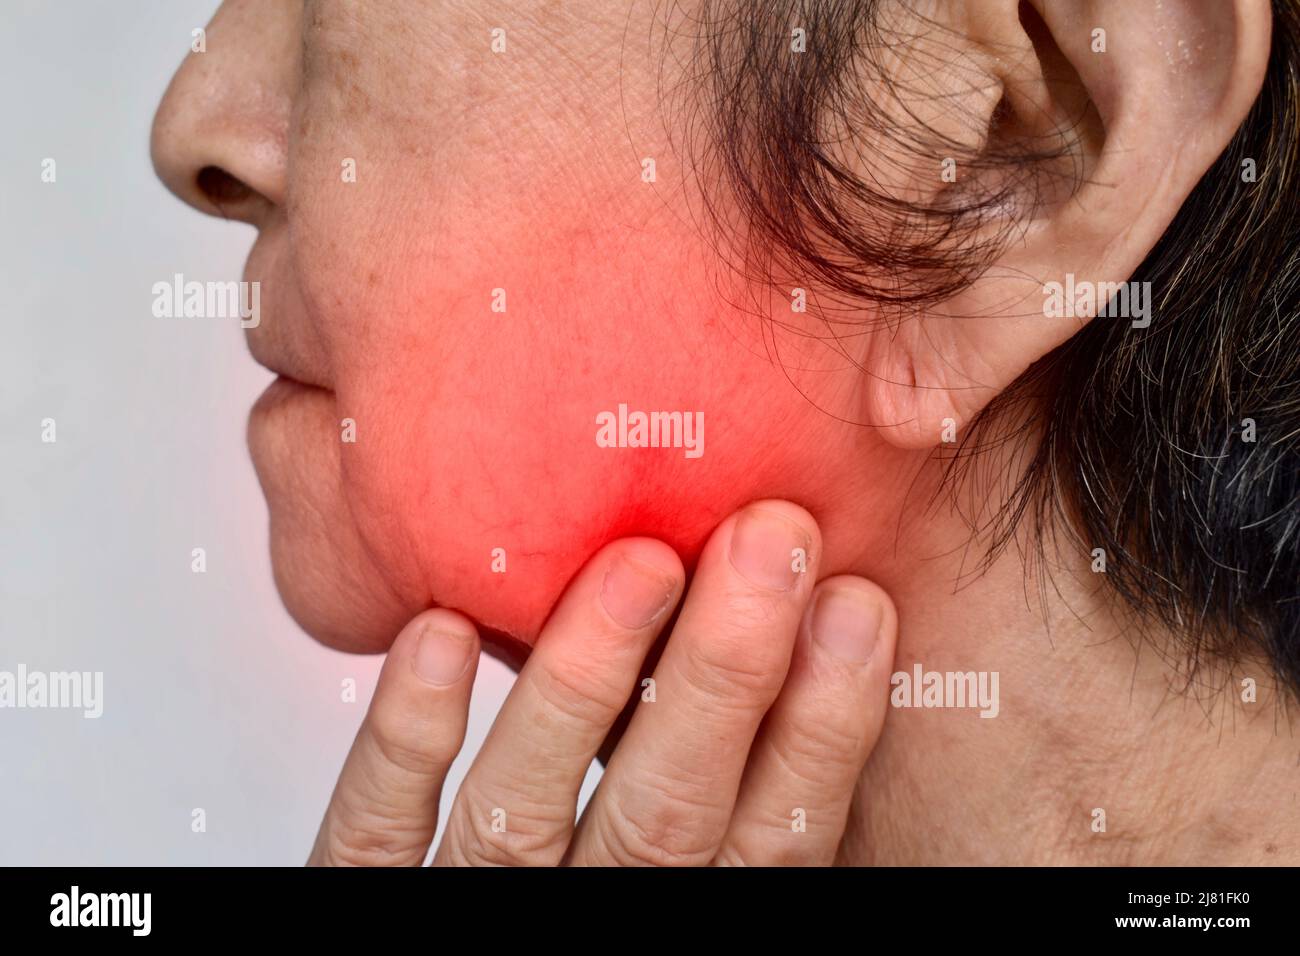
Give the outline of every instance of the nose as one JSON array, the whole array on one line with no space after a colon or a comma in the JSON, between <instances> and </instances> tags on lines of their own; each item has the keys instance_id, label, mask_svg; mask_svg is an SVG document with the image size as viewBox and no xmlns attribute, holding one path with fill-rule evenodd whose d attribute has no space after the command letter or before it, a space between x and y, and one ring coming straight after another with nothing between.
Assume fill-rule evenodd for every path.
<instances>
[{"instance_id":1,"label":"nose","mask_svg":"<svg viewBox=\"0 0 1300 956\"><path fill-rule=\"evenodd\" d=\"M301 4L284 0L226 0L195 45L205 49L191 52L176 73L156 113L151 136L151 156L157 174L170 191L202 212L261 225L272 208L285 202L288 128L301 55Z\"/></svg>"}]
</instances>

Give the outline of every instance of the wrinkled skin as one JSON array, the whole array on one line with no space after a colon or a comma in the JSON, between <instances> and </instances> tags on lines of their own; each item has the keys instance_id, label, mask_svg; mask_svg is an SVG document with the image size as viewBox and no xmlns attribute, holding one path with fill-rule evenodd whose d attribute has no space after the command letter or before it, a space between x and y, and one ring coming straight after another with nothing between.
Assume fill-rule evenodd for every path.
<instances>
[{"instance_id":1,"label":"wrinkled skin","mask_svg":"<svg viewBox=\"0 0 1300 956\"><path fill-rule=\"evenodd\" d=\"M424 16L421 1L361 6L347 0L312 0L301 13L254 2L225 3L208 30L208 52L187 60L159 112L155 149L162 174L177 191L193 199L192 166L221 163L262 195L228 197L223 209L260 229L244 278L262 282L262 322L248 333L254 356L275 370L321 389L281 381L256 405L249 429L250 448L269 503L277 584L294 617L319 640L351 650L383 650L413 611L434 604L457 608L491 629L530 643L566 582L599 546L617 537L643 533L669 542L690 562L721 517L765 495L792 499L812 509L873 484L872 473L890 466L883 445L834 417L856 418L848 360L788 332L776 334L732 300L737 289L710 235L687 214L693 182L669 146L655 85L658 63L645 44L622 43L628 11L594 5L505 18L507 54L490 51L492 21L464 3ZM596 445L596 415L624 403L634 410L703 412L704 455L689 459L680 448L603 448ZM831 571L864 542L857 531L826 536ZM656 158L656 183L643 182L641 158ZM355 421L355 442L340 441L343 418ZM505 549L506 573L492 571L495 548ZM356 182L342 181L346 159L355 159ZM492 311L496 289L505 289L505 312ZM571 42L582 44L582 58L562 53ZM211 94L196 112L196 88ZM211 151L196 161L185 149Z\"/></svg>"}]
</instances>

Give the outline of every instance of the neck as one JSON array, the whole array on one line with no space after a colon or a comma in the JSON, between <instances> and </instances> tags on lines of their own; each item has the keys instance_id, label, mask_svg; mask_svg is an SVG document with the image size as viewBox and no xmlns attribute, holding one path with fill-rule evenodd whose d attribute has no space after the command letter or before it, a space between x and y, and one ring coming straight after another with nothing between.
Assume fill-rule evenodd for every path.
<instances>
[{"instance_id":1,"label":"neck","mask_svg":"<svg viewBox=\"0 0 1300 956\"><path fill-rule=\"evenodd\" d=\"M1300 863L1300 814L1296 813L1297 744L1294 720L1266 665L1246 662L1235 668L1206 662L1189 678L1184 653L1168 633L1143 625L1110 597L1088 554L1054 560L1049 577L1024 558L1030 549L1010 547L982 574L972 573L969 526L948 513L926 517L924 534L890 534L891 561L864 560L858 570L889 588L899 610L900 632L895 672L998 673L997 716L980 717L980 707L891 707L880 744L865 768L840 860L856 864L1101 864L1136 865ZM900 683L895 696L912 703L920 693ZM1254 679L1254 700L1245 685L1246 677Z\"/></svg>"}]
</instances>

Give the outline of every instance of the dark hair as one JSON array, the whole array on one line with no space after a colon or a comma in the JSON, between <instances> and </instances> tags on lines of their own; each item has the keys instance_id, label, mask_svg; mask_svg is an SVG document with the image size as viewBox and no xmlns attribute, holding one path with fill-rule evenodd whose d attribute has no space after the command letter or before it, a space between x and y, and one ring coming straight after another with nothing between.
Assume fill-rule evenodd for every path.
<instances>
[{"instance_id":1,"label":"dark hair","mask_svg":"<svg viewBox=\"0 0 1300 956\"><path fill-rule=\"evenodd\" d=\"M1094 321L1034 365L980 414L947 464L952 488L975 453L1003 446L1027 451L1028 465L996 515L978 522L995 557L1025 526L1044 544L1064 529L1076 547L1106 551L1108 585L1146 620L1162 623L1179 635L1189 681L1208 653L1232 662L1263 653L1292 692L1300 691L1300 267L1296 256L1300 208L1300 4L1276 0L1271 54L1262 91L1245 121L1132 278L1152 283L1154 323L1142 330L1123 322ZM707 0L688 26L696 45L686 67L691 106L690 159L703 184L725 182L731 202L704 199L745 277L768 283L793 274L810 278L824 312L868 300L890 321L950 297L986 271L1017 226L1007 208L1032 209L1044 192L1080 175L1064 140L1019 136L1000 107L979 150L932 128L909 105L908 91L881 64L881 52L898 43L875 0ZM878 185L876 164L911 156L933 171L941 157L957 157L967 186L927 200L904 198ZM812 38L801 56L788 55L794 24ZM1037 43L1045 29L1026 3L1020 15ZM862 131L897 148L864 156ZM1258 181L1243 181L1245 161L1252 159ZM926 39L942 49L941 27Z\"/></svg>"}]
</instances>

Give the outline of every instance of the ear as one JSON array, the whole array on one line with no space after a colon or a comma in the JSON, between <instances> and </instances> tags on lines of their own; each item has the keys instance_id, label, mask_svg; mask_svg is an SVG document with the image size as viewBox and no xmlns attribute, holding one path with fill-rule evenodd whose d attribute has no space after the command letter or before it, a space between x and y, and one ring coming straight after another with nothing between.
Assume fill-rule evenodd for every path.
<instances>
[{"instance_id":1,"label":"ear","mask_svg":"<svg viewBox=\"0 0 1300 956\"><path fill-rule=\"evenodd\" d=\"M1034 196L1033 213L989 270L967 290L889 335L871 335L865 367L870 373L868 418L892 444L927 448L941 441L946 427L959 429L1038 358L1069 339L1087 321L1126 322L1138 330L1161 318L1149 310L1160 289L1124 288L1135 295L1120 316L1104 313L1113 284L1127 284L1201 178L1227 146L1260 91L1270 50L1271 16L1268 0L959 0L952 5L953 27L969 41L998 96L981 95L975 105L989 120L984 146L995 149L997 130L1008 122L1030 136L1062 136L1072 168L1068 194ZM1109 312L1122 311L1122 297Z\"/></svg>"}]
</instances>

